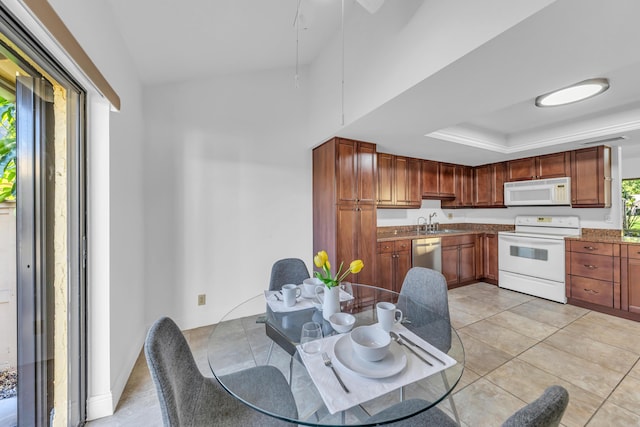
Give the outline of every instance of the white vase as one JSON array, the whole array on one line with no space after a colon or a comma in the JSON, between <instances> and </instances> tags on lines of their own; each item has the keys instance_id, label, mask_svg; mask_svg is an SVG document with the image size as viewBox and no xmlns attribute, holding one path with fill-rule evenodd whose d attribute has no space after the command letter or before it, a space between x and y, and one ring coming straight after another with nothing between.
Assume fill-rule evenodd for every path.
<instances>
[{"instance_id":1,"label":"white vase","mask_svg":"<svg viewBox=\"0 0 640 427\"><path fill-rule=\"evenodd\" d=\"M316 295L322 304L323 318L328 320L331 315L335 313L340 312L340 287L336 286L331 288L327 288L326 286L318 286L316 289ZM323 294L318 292L323 289Z\"/></svg>"}]
</instances>

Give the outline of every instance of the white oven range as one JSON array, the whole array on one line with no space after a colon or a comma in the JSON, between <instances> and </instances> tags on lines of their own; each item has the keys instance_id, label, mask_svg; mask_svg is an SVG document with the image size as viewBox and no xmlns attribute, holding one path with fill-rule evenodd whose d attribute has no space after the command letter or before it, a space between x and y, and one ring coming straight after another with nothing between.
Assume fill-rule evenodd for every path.
<instances>
[{"instance_id":1,"label":"white oven range","mask_svg":"<svg viewBox=\"0 0 640 427\"><path fill-rule=\"evenodd\" d=\"M516 216L515 223L515 232L498 232L498 245L499 287L517 291L566 304L565 277L565 245L564 236L579 236L581 232L580 227L579 216Z\"/></svg>"}]
</instances>

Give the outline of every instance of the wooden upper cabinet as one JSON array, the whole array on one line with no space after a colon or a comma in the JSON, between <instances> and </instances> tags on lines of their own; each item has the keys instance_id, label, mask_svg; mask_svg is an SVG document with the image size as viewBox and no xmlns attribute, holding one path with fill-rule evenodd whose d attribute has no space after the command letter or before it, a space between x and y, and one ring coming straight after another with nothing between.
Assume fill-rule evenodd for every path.
<instances>
[{"instance_id":1,"label":"wooden upper cabinet","mask_svg":"<svg viewBox=\"0 0 640 427\"><path fill-rule=\"evenodd\" d=\"M562 177L570 176L571 172L571 163L570 152L561 152L552 154L513 160L507 162L507 180L512 181L529 180Z\"/></svg>"},{"instance_id":2,"label":"wooden upper cabinet","mask_svg":"<svg viewBox=\"0 0 640 427\"><path fill-rule=\"evenodd\" d=\"M541 179L563 177L567 177L571 175L571 152L561 152L552 154L540 156L537 157L536 168L536 173L537 179Z\"/></svg>"},{"instance_id":3,"label":"wooden upper cabinet","mask_svg":"<svg viewBox=\"0 0 640 427\"><path fill-rule=\"evenodd\" d=\"M436 161L426 160L422 160L422 170L421 174L422 182L422 198L430 199L429 198L437 199L441 197L440 188L440 163Z\"/></svg>"},{"instance_id":4,"label":"wooden upper cabinet","mask_svg":"<svg viewBox=\"0 0 640 427\"><path fill-rule=\"evenodd\" d=\"M572 207L611 207L611 162L610 147L604 146L594 147L571 151L571 198Z\"/></svg>"},{"instance_id":5,"label":"wooden upper cabinet","mask_svg":"<svg viewBox=\"0 0 640 427\"><path fill-rule=\"evenodd\" d=\"M336 171L337 203L353 203L374 204L376 199L376 165L377 161L375 144L339 138L336 150Z\"/></svg>"},{"instance_id":6,"label":"wooden upper cabinet","mask_svg":"<svg viewBox=\"0 0 640 427\"><path fill-rule=\"evenodd\" d=\"M496 163L480 166L474 168L474 198L473 205L477 207L500 207L504 206L504 195L503 186L505 179L505 163Z\"/></svg>"},{"instance_id":7,"label":"wooden upper cabinet","mask_svg":"<svg viewBox=\"0 0 640 427\"><path fill-rule=\"evenodd\" d=\"M473 168L468 166L457 165L453 165L454 199L452 200L442 200L441 207L456 208L469 207L473 206Z\"/></svg>"},{"instance_id":8,"label":"wooden upper cabinet","mask_svg":"<svg viewBox=\"0 0 640 427\"><path fill-rule=\"evenodd\" d=\"M377 180L378 184L377 189L378 194L377 199L378 207L386 205L390 206L394 204L393 193L394 167L393 168L394 160L393 162L394 156L386 153L378 153L377 166Z\"/></svg>"},{"instance_id":9,"label":"wooden upper cabinet","mask_svg":"<svg viewBox=\"0 0 640 427\"><path fill-rule=\"evenodd\" d=\"M420 207L421 203L421 160L418 159L396 156L395 161L395 179L396 201L396 205L411 207Z\"/></svg>"},{"instance_id":10,"label":"wooden upper cabinet","mask_svg":"<svg viewBox=\"0 0 640 427\"><path fill-rule=\"evenodd\" d=\"M421 204L421 160L413 158L399 156L383 153L378 153L377 204L379 208L407 208L412 207L419 208Z\"/></svg>"},{"instance_id":11,"label":"wooden upper cabinet","mask_svg":"<svg viewBox=\"0 0 640 427\"><path fill-rule=\"evenodd\" d=\"M440 163L439 180L439 192L441 197L445 197L454 198L456 195L456 184L455 179L456 165L452 164L444 163Z\"/></svg>"}]
</instances>

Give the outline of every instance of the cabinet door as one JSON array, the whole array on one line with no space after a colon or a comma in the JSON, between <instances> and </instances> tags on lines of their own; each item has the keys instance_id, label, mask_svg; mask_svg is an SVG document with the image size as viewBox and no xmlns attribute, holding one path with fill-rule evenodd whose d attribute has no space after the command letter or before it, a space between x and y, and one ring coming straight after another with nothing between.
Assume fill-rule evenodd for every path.
<instances>
[{"instance_id":1,"label":"cabinet door","mask_svg":"<svg viewBox=\"0 0 640 427\"><path fill-rule=\"evenodd\" d=\"M394 282L395 282L395 286L393 290L396 292L400 292L405 277L407 273L411 267L411 251L398 251L396 254L396 266Z\"/></svg>"},{"instance_id":2,"label":"cabinet door","mask_svg":"<svg viewBox=\"0 0 640 427\"><path fill-rule=\"evenodd\" d=\"M485 233L483 240L483 263L484 277L492 281L498 281L498 241L496 233Z\"/></svg>"},{"instance_id":3,"label":"cabinet door","mask_svg":"<svg viewBox=\"0 0 640 427\"><path fill-rule=\"evenodd\" d=\"M391 290L393 290L394 282L394 266L395 254L392 252L379 252L377 256L378 267L377 286L379 287Z\"/></svg>"},{"instance_id":4,"label":"cabinet door","mask_svg":"<svg viewBox=\"0 0 640 427\"><path fill-rule=\"evenodd\" d=\"M422 169L421 173L422 183L422 198L437 198L441 197L440 190L440 163L435 161L426 160L422 160Z\"/></svg>"},{"instance_id":5,"label":"cabinet door","mask_svg":"<svg viewBox=\"0 0 640 427\"><path fill-rule=\"evenodd\" d=\"M572 151L571 154L571 183L572 207L611 207L611 172L610 147L600 146Z\"/></svg>"},{"instance_id":6,"label":"cabinet door","mask_svg":"<svg viewBox=\"0 0 640 427\"><path fill-rule=\"evenodd\" d=\"M460 283L472 281L476 279L476 251L475 244L470 244L460 245L459 250L459 271L458 275Z\"/></svg>"},{"instance_id":7,"label":"cabinet door","mask_svg":"<svg viewBox=\"0 0 640 427\"><path fill-rule=\"evenodd\" d=\"M492 179L490 165L484 165L474 168L474 185L475 189L474 194L474 206L490 206L492 197Z\"/></svg>"},{"instance_id":8,"label":"cabinet door","mask_svg":"<svg viewBox=\"0 0 640 427\"><path fill-rule=\"evenodd\" d=\"M336 149L336 181L337 203L355 203L357 198L357 165L356 142L354 141L339 139Z\"/></svg>"},{"instance_id":9,"label":"cabinet door","mask_svg":"<svg viewBox=\"0 0 640 427\"><path fill-rule=\"evenodd\" d=\"M537 157L536 170L537 179L542 179L560 177L566 177L571 175L570 164L570 152L561 152Z\"/></svg>"},{"instance_id":10,"label":"cabinet door","mask_svg":"<svg viewBox=\"0 0 640 427\"><path fill-rule=\"evenodd\" d=\"M407 184L408 205L420 208L422 202L421 173L421 159L409 158L408 161L407 176L406 180Z\"/></svg>"},{"instance_id":11,"label":"cabinet door","mask_svg":"<svg viewBox=\"0 0 640 427\"><path fill-rule=\"evenodd\" d=\"M394 176L395 202L396 206L403 206L409 204L410 201L408 189L408 173L409 167L408 162L408 158L399 156L395 156L394 168L395 166Z\"/></svg>"},{"instance_id":12,"label":"cabinet door","mask_svg":"<svg viewBox=\"0 0 640 427\"><path fill-rule=\"evenodd\" d=\"M370 204L374 205L376 201L376 175L377 166L376 145L371 143L357 142L357 202L361 204Z\"/></svg>"},{"instance_id":13,"label":"cabinet door","mask_svg":"<svg viewBox=\"0 0 640 427\"><path fill-rule=\"evenodd\" d=\"M440 177L439 181L440 186L439 191L441 197L445 197L452 198L456 196L455 189L456 191L454 175L455 177L455 169L456 165L444 163L440 163Z\"/></svg>"},{"instance_id":14,"label":"cabinet door","mask_svg":"<svg viewBox=\"0 0 640 427\"><path fill-rule=\"evenodd\" d=\"M536 159L537 158L533 157L526 158L513 160L507 162L507 181L513 181L528 180L535 179L536 173Z\"/></svg>"},{"instance_id":15,"label":"cabinet door","mask_svg":"<svg viewBox=\"0 0 640 427\"><path fill-rule=\"evenodd\" d=\"M628 309L630 312L639 313L640 315L640 259L628 258Z\"/></svg>"},{"instance_id":16,"label":"cabinet door","mask_svg":"<svg viewBox=\"0 0 640 427\"><path fill-rule=\"evenodd\" d=\"M458 248L457 244L456 246L442 246L442 273L445 277L448 285L455 285L459 283L458 264L458 257L459 259Z\"/></svg>"},{"instance_id":17,"label":"cabinet door","mask_svg":"<svg viewBox=\"0 0 640 427\"><path fill-rule=\"evenodd\" d=\"M377 153L377 201L378 206L393 206L394 201L393 194L393 160L394 156L383 153Z\"/></svg>"},{"instance_id":18,"label":"cabinet door","mask_svg":"<svg viewBox=\"0 0 640 427\"><path fill-rule=\"evenodd\" d=\"M364 262L365 268L358 274L349 276L348 281L375 286L377 269L376 268L376 252L377 230L376 207L373 205L359 205L357 209L357 253L355 257L343 260L346 264L355 259L360 259Z\"/></svg>"},{"instance_id":19,"label":"cabinet door","mask_svg":"<svg viewBox=\"0 0 640 427\"><path fill-rule=\"evenodd\" d=\"M355 259L358 259L358 252L359 212L356 205L337 205L337 223L336 244L337 250L335 254L329 253L329 260L334 271L340 264L343 261L348 263Z\"/></svg>"},{"instance_id":20,"label":"cabinet door","mask_svg":"<svg viewBox=\"0 0 640 427\"><path fill-rule=\"evenodd\" d=\"M461 166L460 172L462 175L462 195L461 206L466 207L472 207L474 199L474 187L473 168L468 166Z\"/></svg>"},{"instance_id":21,"label":"cabinet door","mask_svg":"<svg viewBox=\"0 0 640 427\"><path fill-rule=\"evenodd\" d=\"M491 165L492 182L492 186L491 205L493 206L500 207L504 206L504 183L506 179L506 165L505 161L500 163L496 163Z\"/></svg>"}]
</instances>

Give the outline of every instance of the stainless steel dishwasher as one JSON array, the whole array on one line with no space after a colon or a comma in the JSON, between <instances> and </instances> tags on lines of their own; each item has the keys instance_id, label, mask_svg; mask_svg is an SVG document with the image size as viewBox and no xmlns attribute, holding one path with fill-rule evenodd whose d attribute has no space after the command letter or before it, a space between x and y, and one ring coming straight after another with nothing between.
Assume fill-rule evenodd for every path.
<instances>
[{"instance_id":1,"label":"stainless steel dishwasher","mask_svg":"<svg viewBox=\"0 0 640 427\"><path fill-rule=\"evenodd\" d=\"M442 267L441 240L440 238L426 238L422 239L414 239L412 242L412 267L423 267L435 270L441 273Z\"/></svg>"}]
</instances>

